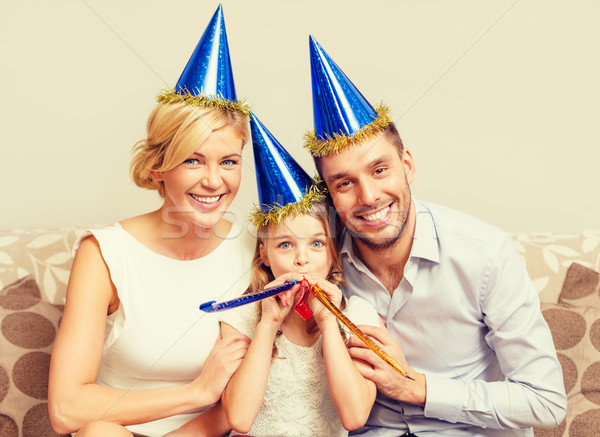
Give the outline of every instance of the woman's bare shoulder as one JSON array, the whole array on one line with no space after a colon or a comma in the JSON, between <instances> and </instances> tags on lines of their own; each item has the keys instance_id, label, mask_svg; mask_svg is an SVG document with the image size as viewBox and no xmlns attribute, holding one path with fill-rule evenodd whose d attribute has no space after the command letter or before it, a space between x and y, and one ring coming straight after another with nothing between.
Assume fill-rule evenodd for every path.
<instances>
[{"instance_id":1,"label":"woman's bare shoulder","mask_svg":"<svg viewBox=\"0 0 600 437\"><path fill-rule=\"evenodd\" d=\"M159 215L160 211L155 211L128 218L120 221L119 223L123 229L124 229L135 238L139 240L144 240L155 232L157 228L157 218L159 221L161 217L157 217L157 213Z\"/></svg>"}]
</instances>

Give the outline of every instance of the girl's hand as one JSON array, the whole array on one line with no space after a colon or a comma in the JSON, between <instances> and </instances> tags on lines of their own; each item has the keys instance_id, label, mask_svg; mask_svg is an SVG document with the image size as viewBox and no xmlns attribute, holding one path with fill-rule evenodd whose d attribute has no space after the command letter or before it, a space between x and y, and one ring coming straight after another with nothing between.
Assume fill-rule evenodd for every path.
<instances>
[{"instance_id":1,"label":"girl's hand","mask_svg":"<svg viewBox=\"0 0 600 437\"><path fill-rule=\"evenodd\" d=\"M278 328L294 306L295 296L299 288L299 284L295 284L291 289L277 295L261 300L262 314L261 321L270 322L274 324ZM297 274L289 273L281 276L265 286L265 288L268 288L280 285L286 281L294 279L299 283L301 279L297 278Z\"/></svg>"},{"instance_id":2,"label":"girl's hand","mask_svg":"<svg viewBox=\"0 0 600 437\"><path fill-rule=\"evenodd\" d=\"M315 297L313 293L309 293L308 304L312 311L316 322L320 326L325 323L335 322L337 325L337 319L333 313L328 309ZM339 308L342 300L342 292L337 286L324 279L315 279L311 277L306 277L310 284L319 287L331 302Z\"/></svg>"}]
</instances>

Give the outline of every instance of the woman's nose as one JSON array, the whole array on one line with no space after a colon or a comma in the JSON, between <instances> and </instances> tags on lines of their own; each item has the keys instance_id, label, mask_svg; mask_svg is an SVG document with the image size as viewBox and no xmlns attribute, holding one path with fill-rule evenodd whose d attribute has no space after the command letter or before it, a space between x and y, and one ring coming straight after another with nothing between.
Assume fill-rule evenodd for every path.
<instances>
[{"instance_id":1,"label":"woman's nose","mask_svg":"<svg viewBox=\"0 0 600 437\"><path fill-rule=\"evenodd\" d=\"M221 185L222 181L221 177L217 169L213 168L208 168L204 174L201 181L203 186L213 189L217 188Z\"/></svg>"}]
</instances>

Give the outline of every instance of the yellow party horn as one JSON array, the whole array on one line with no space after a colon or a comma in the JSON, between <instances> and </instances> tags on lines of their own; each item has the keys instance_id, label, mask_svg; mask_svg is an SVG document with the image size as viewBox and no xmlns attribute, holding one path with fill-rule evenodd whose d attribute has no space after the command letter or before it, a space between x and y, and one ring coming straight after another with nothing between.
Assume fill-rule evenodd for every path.
<instances>
[{"instance_id":1,"label":"yellow party horn","mask_svg":"<svg viewBox=\"0 0 600 437\"><path fill-rule=\"evenodd\" d=\"M402 367L381 348L344 315L336 305L332 303L322 290L314 284L309 287L317 299L327 308L356 336L370 349L375 353L389 365L405 377L409 379L414 380L411 376L409 376L405 369Z\"/></svg>"}]
</instances>

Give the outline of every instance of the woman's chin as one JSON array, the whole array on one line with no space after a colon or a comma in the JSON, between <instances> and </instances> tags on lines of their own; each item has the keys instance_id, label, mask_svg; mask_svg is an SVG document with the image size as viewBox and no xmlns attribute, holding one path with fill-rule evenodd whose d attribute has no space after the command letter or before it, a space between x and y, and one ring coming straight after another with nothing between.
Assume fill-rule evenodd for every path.
<instances>
[{"instance_id":1,"label":"woman's chin","mask_svg":"<svg viewBox=\"0 0 600 437\"><path fill-rule=\"evenodd\" d=\"M194 224L200 232L202 230L207 232L212 231L216 232L224 225L225 219L225 215L226 211L218 211L208 214L204 214L200 217L195 217Z\"/></svg>"}]
</instances>

